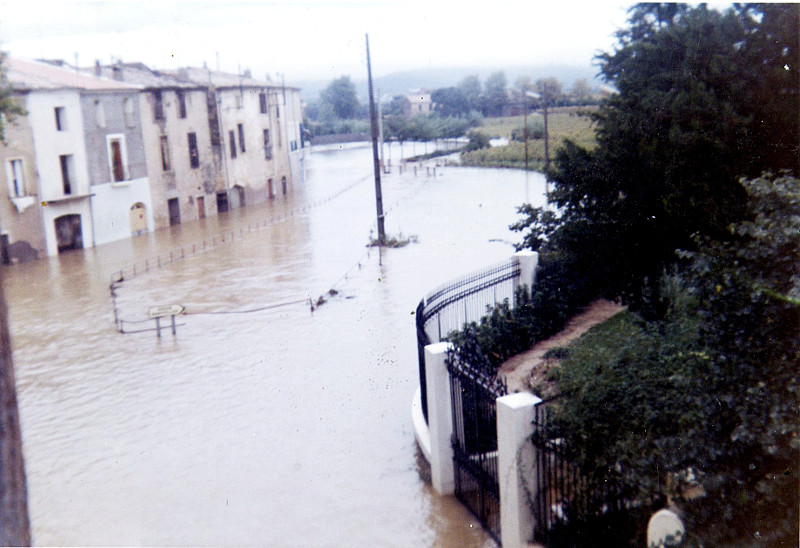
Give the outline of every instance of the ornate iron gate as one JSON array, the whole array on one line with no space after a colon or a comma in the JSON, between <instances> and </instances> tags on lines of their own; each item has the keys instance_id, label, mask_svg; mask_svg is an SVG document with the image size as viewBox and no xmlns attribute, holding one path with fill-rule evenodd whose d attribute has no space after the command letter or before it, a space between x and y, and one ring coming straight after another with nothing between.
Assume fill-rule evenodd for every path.
<instances>
[{"instance_id":1,"label":"ornate iron gate","mask_svg":"<svg viewBox=\"0 0 800 548\"><path fill-rule=\"evenodd\" d=\"M452 444L454 452L455 492L457 497L478 519L495 540L500 544L500 502L497 454L496 399L506 394L507 389L504 383L458 359L455 355L451 354L447 362L450 375L452 402L453 432Z\"/></svg>"},{"instance_id":2,"label":"ornate iron gate","mask_svg":"<svg viewBox=\"0 0 800 548\"><path fill-rule=\"evenodd\" d=\"M571 459L562 439L549 429L546 401L534 407L534 430L531 440L535 448L534 476L537 489L533 496L535 523L534 539L539 542L575 545L577 538L596 538L598 545L606 542L601 535L606 535L612 530L618 535L627 522L628 512L635 507L633 493L626 492L612 475L591 482Z\"/></svg>"}]
</instances>

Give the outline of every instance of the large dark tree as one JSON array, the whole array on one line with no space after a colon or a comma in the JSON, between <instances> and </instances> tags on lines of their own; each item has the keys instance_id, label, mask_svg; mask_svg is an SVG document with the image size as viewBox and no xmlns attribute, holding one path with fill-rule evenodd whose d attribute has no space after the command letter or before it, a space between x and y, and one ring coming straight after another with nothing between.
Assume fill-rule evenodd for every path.
<instances>
[{"instance_id":1,"label":"large dark tree","mask_svg":"<svg viewBox=\"0 0 800 548\"><path fill-rule=\"evenodd\" d=\"M483 101L482 90L480 80L477 75L472 75L465 77L458 83L457 87L464 97L466 102L468 111L482 111Z\"/></svg>"},{"instance_id":2,"label":"large dark tree","mask_svg":"<svg viewBox=\"0 0 800 548\"><path fill-rule=\"evenodd\" d=\"M588 150L569 143L557 152L551 176L557 185L552 197L563 213L557 228L544 236L559 243L561 253L590 278L591 291L638 300L646 280L655 281L674 259L676 248L691 248L694 234L722 236L730 223L743 219L746 198L738 178L758 176L763 170L797 169L800 124L798 38L800 8L797 4L738 6L724 12L678 4L640 4L631 9L629 26L619 31L616 50L598 57L602 77L619 91L604 101L596 115L598 147ZM537 220L529 216L528 222L535 227Z\"/></svg>"},{"instance_id":3,"label":"large dark tree","mask_svg":"<svg viewBox=\"0 0 800 548\"><path fill-rule=\"evenodd\" d=\"M349 76L344 76L333 80L320 94L320 112L330 112L335 117L341 119L351 119L357 117L360 107L355 86Z\"/></svg>"},{"instance_id":4,"label":"large dark tree","mask_svg":"<svg viewBox=\"0 0 800 548\"><path fill-rule=\"evenodd\" d=\"M447 87L434 90L431 95L431 99L435 106L436 111L444 116L464 116L469 114L470 110L468 101L463 91L456 87Z\"/></svg>"},{"instance_id":5,"label":"large dark tree","mask_svg":"<svg viewBox=\"0 0 800 548\"><path fill-rule=\"evenodd\" d=\"M501 116L508 101L506 90L507 81L504 72L498 71L488 76L485 83L485 110L484 114L488 116Z\"/></svg>"}]
</instances>

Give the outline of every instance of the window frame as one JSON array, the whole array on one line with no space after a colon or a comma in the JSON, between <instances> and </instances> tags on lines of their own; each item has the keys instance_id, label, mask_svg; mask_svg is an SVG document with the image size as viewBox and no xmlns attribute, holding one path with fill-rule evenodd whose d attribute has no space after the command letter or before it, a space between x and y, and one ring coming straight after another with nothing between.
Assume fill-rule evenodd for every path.
<instances>
[{"instance_id":1,"label":"window frame","mask_svg":"<svg viewBox=\"0 0 800 548\"><path fill-rule=\"evenodd\" d=\"M163 99L162 90L158 89L152 92L153 98L153 113L154 121L161 121L165 120L165 114L163 106Z\"/></svg>"},{"instance_id":2,"label":"window frame","mask_svg":"<svg viewBox=\"0 0 800 548\"><path fill-rule=\"evenodd\" d=\"M122 182L130 180L130 176L127 153L126 138L124 134L110 134L106 136L107 153L110 178L110 182ZM122 179L117 179L113 149L114 151L113 142L119 142L121 168L122 172Z\"/></svg>"},{"instance_id":3,"label":"window frame","mask_svg":"<svg viewBox=\"0 0 800 548\"><path fill-rule=\"evenodd\" d=\"M66 107L62 106L55 106L54 110L56 129L59 132L68 130L68 126L66 112Z\"/></svg>"},{"instance_id":4,"label":"window frame","mask_svg":"<svg viewBox=\"0 0 800 548\"><path fill-rule=\"evenodd\" d=\"M73 154L66 154L64 155L59 155L59 160L61 169L62 181L62 190L64 195L73 195L73 183L78 183L74 179L74 163Z\"/></svg>"},{"instance_id":5,"label":"window frame","mask_svg":"<svg viewBox=\"0 0 800 548\"><path fill-rule=\"evenodd\" d=\"M169 147L169 143L168 136L161 134L160 137L160 148L161 154L162 172L168 172L172 171L171 158Z\"/></svg>"},{"instance_id":6,"label":"window frame","mask_svg":"<svg viewBox=\"0 0 800 548\"><path fill-rule=\"evenodd\" d=\"M229 142L230 158L233 159L237 158L237 150L236 145L235 134L233 130L229 130Z\"/></svg>"},{"instance_id":7,"label":"window frame","mask_svg":"<svg viewBox=\"0 0 800 548\"><path fill-rule=\"evenodd\" d=\"M239 148L241 153L245 153L246 151L244 133L244 124L238 122L237 127L239 142Z\"/></svg>"},{"instance_id":8,"label":"window frame","mask_svg":"<svg viewBox=\"0 0 800 548\"><path fill-rule=\"evenodd\" d=\"M20 157L6 159L6 172L9 191L9 196L12 198L18 198L28 196L25 172L24 158ZM18 171L13 167L17 162L20 166ZM18 172L19 178L15 177Z\"/></svg>"},{"instance_id":9,"label":"window frame","mask_svg":"<svg viewBox=\"0 0 800 548\"><path fill-rule=\"evenodd\" d=\"M264 127L263 132L263 139L265 155L265 160L272 160L272 146L271 142L270 129Z\"/></svg>"},{"instance_id":10,"label":"window frame","mask_svg":"<svg viewBox=\"0 0 800 548\"><path fill-rule=\"evenodd\" d=\"M188 143L188 147L190 163L190 168L195 169L199 168L200 164L199 151L197 143L197 137L195 132L188 132L187 137Z\"/></svg>"},{"instance_id":11,"label":"window frame","mask_svg":"<svg viewBox=\"0 0 800 548\"><path fill-rule=\"evenodd\" d=\"M175 91L177 104L178 118L183 119L187 118L187 113L186 96L184 90L179 89Z\"/></svg>"}]
</instances>

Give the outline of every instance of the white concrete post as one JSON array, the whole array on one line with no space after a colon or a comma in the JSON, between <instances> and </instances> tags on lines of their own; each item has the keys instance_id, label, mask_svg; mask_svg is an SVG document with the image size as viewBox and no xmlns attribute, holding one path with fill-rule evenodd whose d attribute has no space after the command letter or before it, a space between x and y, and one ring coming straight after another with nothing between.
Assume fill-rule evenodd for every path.
<instances>
[{"instance_id":1,"label":"white concrete post","mask_svg":"<svg viewBox=\"0 0 800 548\"><path fill-rule=\"evenodd\" d=\"M530 291L534 285L536 276L536 271L538 264L538 253L528 250L524 250L515 253L514 256L518 258L520 266L520 272L519 285L527 285Z\"/></svg>"},{"instance_id":2,"label":"white concrete post","mask_svg":"<svg viewBox=\"0 0 800 548\"><path fill-rule=\"evenodd\" d=\"M442 495L454 494L455 489L453 454L451 440L453 429L451 395L450 380L445 361L448 350L452 347L451 343L436 343L425 347L425 365L426 385L428 404L428 423L430 434L430 458L432 485L436 492Z\"/></svg>"},{"instance_id":3,"label":"white concrete post","mask_svg":"<svg viewBox=\"0 0 800 548\"><path fill-rule=\"evenodd\" d=\"M497 422L498 464L501 516L501 535L502 545L508 547L526 546L533 534L534 518L529 495L535 493L536 488L533 470L534 456L534 448L530 438L533 429L534 409L542 400L528 392L521 392L497 398Z\"/></svg>"},{"instance_id":4,"label":"white concrete post","mask_svg":"<svg viewBox=\"0 0 800 548\"><path fill-rule=\"evenodd\" d=\"M679 516L674 512L668 509L662 509L655 513L649 520L647 534L647 544L648 548L659 548L676 547L681 545L685 536L685 528Z\"/></svg>"}]
</instances>

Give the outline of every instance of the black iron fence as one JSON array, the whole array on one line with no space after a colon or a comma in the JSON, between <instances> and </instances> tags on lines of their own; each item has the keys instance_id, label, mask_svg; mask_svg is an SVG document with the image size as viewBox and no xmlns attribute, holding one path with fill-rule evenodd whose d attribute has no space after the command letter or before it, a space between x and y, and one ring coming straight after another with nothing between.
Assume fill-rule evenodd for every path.
<instances>
[{"instance_id":1,"label":"black iron fence","mask_svg":"<svg viewBox=\"0 0 800 548\"><path fill-rule=\"evenodd\" d=\"M535 407L532 440L534 447L534 476L535 492L531 494L535 523L534 540L554 545L573 545L577 538L593 538L598 541L616 529L617 538L626 538L621 529L629 527L629 518L633 517L631 511L638 512L639 508L632 493L628 493L613 477L607 476L595 481L589 479L570 458L568 450L563 440L553 433L548 422L547 402L543 402Z\"/></svg>"},{"instance_id":2,"label":"black iron fence","mask_svg":"<svg viewBox=\"0 0 800 548\"><path fill-rule=\"evenodd\" d=\"M420 386L422 410L427 422L428 417L425 372L424 347L429 344L440 342L449 334L462 328L465 323L478 321L486 314L487 306L494 306L506 299L513 303L514 293L519 283L520 271L519 259L513 255L510 259L453 280L435 289L418 304L416 315Z\"/></svg>"},{"instance_id":3,"label":"black iron fence","mask_svg":"<svg viewBox=\"0 0 800 548\"><path fill-rule=\"evenodd\" d=\"M455 481L455 495L480 521L484 527L496 541L500 543L500 495L498 471L498 457L496 415L496 399L507 394L507 388L503 381L462 360L456 353L448 355L447 365L450 376L452 400L453 435L452 440Z\"/></svg>"}]
</instances>

